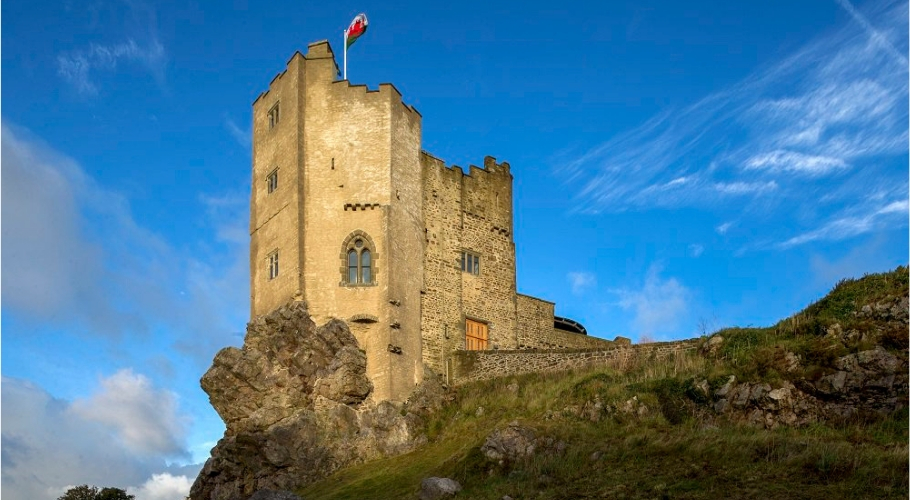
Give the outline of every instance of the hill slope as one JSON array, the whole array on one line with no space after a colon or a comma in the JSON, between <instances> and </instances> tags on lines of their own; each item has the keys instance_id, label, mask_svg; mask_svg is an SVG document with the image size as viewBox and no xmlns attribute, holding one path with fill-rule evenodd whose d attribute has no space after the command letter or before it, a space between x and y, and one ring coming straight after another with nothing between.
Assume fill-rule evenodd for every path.
<instances>
[{"instance_id":1,"label":"hill slope","mask_svg":"<svg viewBox=\"0 0 910 500\"><path fill-rule=\"evenodd\" d=\"M352 498L415 498L422 477L451 476L464 486L459 498L544 498L906 498L908 481L907 363L908 359L908 271L904 266L891 272L842 281L828 295L796 315L768 328L728 328L713 335L698 353L687 353L662 362L643 360L622 368L553 375L527 375L471 384L453 391L449 402L428 424L429 443L408 454L350 467L299 492L306 500Z\"/></svg>"}]
</instances>

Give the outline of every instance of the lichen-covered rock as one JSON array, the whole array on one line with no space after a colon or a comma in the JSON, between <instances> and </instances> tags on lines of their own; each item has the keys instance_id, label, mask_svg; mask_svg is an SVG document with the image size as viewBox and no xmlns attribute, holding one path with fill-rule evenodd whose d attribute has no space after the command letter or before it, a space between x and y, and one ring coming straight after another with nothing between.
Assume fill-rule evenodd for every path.
<instances>
[{"instance_id":1,"label":"lichen-covered rock","mask_svg":"<svg viewBox=\"0 0 910 500\"><path fill-rule=\"evenodd\" d=\"M449 478L431 477L422 480L419 496L419 500L436 500L456 495L462 488L459 482Z\"/></svg>"},{"instance_id":2,"label":"lichen-covered rock","mask_svg":"<svg viewBox=\"0 0 910 500\"><path fill-rule=\"evenodd\" d=\"M563 454L567 447L566 443L550 436L540 435L532 428L520 425L517 421L513 421L504 428L495 430L487 437L480 450L488 460L496 462L500 465L507 465L515 463L532 456L536 453L555 454Z\"/></svg>"},{"instance_id":3,"label":"lichen-covered rock","mask_svg":"<svg viewBox=\"0 0 910 500\"><path fill-rule=\"evenodd\" d=\"M496 430L489 435L480 450L488 459L502 463L515 461L533 454L535 450L536 434L532 429L520 425L516 422L512 422L506 428Z\"/></svg>"},{"instance_id":4,"label":"lichen-covered rock","mask_svg":"<svg viewBox=\"0 0 910 500\"><path fill-rule=\"evenodd\" d=\"M724 341L724 337L719 334L714 334L701 346L702 353L706 354L715 355L720 349Z\"/></svg>"},{"instance_id":5,"label":"lichen-covered rock","mask_svg":"<svg viewBox=\"0 0 910 500\"><path fill-rule=\"evenodd\" d=\"M878 345L873 348L834 359L831 372L812 380L781 381L775 384L742 382L738 384L733 376L719 389L714 392L713 399L710 403L714 411L729 418L772 429L780 425L797 426L825 420L848 417L860 413L888 413L907 406L908 380L908 362Z\"/></svg>"},{"instance_id":6,"label":"lichen-covered rock","mask_svg":"<svg viewBox=\"0 0 910 500\"><path fill-rule=\"evenodd\" d=\"M366 357L345 323L335 319L317 328L309 316L304 302L293 302L249 323L243 348L226 348L219 352L201 381L202 388L209 394L211 403L226 424L225 435L214 449L191 489L191 500L232 500L246 498L260 490L293 490L323 477L345 465L408 451L427 441L422 433L424 417L438 407L442 391L435 376L428 374L426 385L418 388L411 407L386 401L372 401L372 385L366 374Z\"/></svg>"}]
</instances>

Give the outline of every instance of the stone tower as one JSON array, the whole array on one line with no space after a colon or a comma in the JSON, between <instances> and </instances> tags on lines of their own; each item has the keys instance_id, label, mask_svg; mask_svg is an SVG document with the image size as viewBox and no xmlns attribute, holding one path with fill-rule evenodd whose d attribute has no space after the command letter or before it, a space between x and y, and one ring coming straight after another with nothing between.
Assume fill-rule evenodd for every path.
<instances>
[{"instance_id":1,"label":"stone tower","mask_svg":"<svg viewBox=\"0 0 910 500\"><path fill-rule=\"evenodd\" d=\"M306 55L295 53L282 71L253 103L253 168L250 229L251 315L265 315L291 299L305 300L317 325L335 317L347 320L368 358L367 374L374 383L374 398L402 401L423 378L421 330L421 293L424 287L425 237L421 164L421 116L402 102L401 95L391 84L381 84L377 92L337 79L338 68L328 41L310 44Z\"/></svg>"}]
</instances>

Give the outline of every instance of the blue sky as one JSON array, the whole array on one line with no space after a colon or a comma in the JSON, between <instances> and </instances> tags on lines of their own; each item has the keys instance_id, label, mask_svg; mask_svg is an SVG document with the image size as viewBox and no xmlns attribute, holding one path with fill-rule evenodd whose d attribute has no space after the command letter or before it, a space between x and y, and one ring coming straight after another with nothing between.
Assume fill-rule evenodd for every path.
<instances>
[{"instance_id":1,"label":"blue sky","mask_svg":"<svg viewBox=\"0 0 910 500\"><path fill-rule=\"evenodd\" d=\"M636 341L687 338L725 326L768 325L824 295L838 280L908 264L908 4L903 2L830 0L746 2L590 2L557 9L549 2L362 3L241 2L41 1L10 0L2 4L2 479L4 500L55 498L69 485L90 483L128 488L141 500L181 499L223 427L197 383L219 347L240 344L248 314L248 211L251 103L295 51L326 37L340 51L341 31L357 12L367 12L371 28L349 53L348 79L372 87L391 81L423 115L423 148L455 165L481 164L485 154L510 162L515 179L515 233L519 291L557 302L557 314L580 320L594 336L628 336Z\"/></svg>"}]
</instances>

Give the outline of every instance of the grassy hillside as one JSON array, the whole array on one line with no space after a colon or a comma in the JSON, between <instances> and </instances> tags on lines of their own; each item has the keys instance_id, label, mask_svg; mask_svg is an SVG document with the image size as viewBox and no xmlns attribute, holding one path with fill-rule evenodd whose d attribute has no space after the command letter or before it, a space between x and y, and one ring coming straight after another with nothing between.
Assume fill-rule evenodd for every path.
<instances>
[{"instance_id":1,"label":"grassy hillside","mask_svg":"<svg viewBox=\"0 0 910 500\"><path fill-rule=\"evenodd\" d=\"M860 312L865 305L898 301L908 293L908 269L902 267L892 272L839 283L830 294L796 315L768 328L728 329L718 332L726 339L711 356L692 352L659 363L645 359L626 367L565 374L520 376L472 384L456 389L455 400L434 416L428 425L429 444L409 454L351 467L299 492L304 499L415 498L422 478L441 475L458 480L464 487L458 498L500 499L506 494L516 499L601 498L907 498L908 478L908 414L905 408L887 415L867 414L795 428L765 429L716 418L700 404L696 384L707 379L713 390L734 374L738 380L771 381L819 378L834 369L830 366L835 357L880 345L907 360L907 329ZM517 421L546 439L552 446L541 446L530 459L501 464L487 460L479 450L490 432ZM804 361L797 371L782 369L781 352L796 352Z\"/></svg>"}]
</instances>

